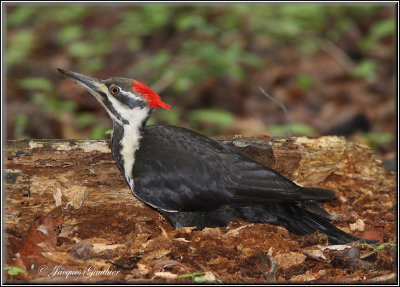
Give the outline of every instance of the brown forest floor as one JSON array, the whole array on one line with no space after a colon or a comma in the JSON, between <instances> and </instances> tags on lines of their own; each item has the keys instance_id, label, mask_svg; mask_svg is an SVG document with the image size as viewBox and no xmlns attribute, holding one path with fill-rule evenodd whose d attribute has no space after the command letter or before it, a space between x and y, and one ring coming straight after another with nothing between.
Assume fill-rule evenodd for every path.
<instances>
[{"instance_id":1,"label":"brown forest floor","mask_svg":"<svg viewBox=\"0 0 400 287\"><path fill-rule=\"evenodd\" d=\"M290 233L284 228L268 224L252 223L236 219L226 227L209 228L199 231L188 228L176 230L156 211L134 198L107 151L100 147L100 153L92 152L83 153L72 147L61 147L46 149L38 148L41 144L29 144L30 148L23 153L17 148L7 150L7 169L22 172L9 175L6 211L7 265L25 267L29 274L9 277L7 282L56 283L85 282L140 282L151 283L162 282L265 283L322 282L339 283L396 282L396 262L395 173L383 170L374 158L373 152L365 146L330 137L322 140L308 140L301 138L294 140L271 139L274 157L271 165L271 159L265 152L247 148L241 150L298 182L310 186L313 182L323 180L318 186L336 190L338 198L324 203L324 207L335 216L334 225L358 237L380 239L380 244L330 247L325 236L320 234L298 236ZM320 172L311 171L317 153L329 157L326 162L320 163ZM348 146L347 152L332 154L335 146L343 151L343 146ZM22 162L34 164L21 169ZM311 148L309 156L302 147ZM24 191L29 186L30 198ZM318 153L324 143L327 148Z\"/></svg>"}]
</instances>

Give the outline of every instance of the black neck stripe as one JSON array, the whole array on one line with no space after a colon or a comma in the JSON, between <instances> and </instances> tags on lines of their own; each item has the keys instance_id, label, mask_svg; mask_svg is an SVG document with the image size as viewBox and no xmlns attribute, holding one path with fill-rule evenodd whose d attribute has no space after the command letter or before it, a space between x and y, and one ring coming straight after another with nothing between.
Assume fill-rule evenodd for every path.
<instances>
[{"instance_id":1,"label":"black neck stripe","mask_svg":"<svg viewBox=\"0 0 400 287\"><path fill-rule=\"evenodd\" d=\"M106 94L104 92L100 92L101 97L103 101L103 102L109 111L119 120L123 123L125 124L129 124L129 122L120 115L121 114L117 112L111 102L108 98Z\"/></svg>"}]
</instances>

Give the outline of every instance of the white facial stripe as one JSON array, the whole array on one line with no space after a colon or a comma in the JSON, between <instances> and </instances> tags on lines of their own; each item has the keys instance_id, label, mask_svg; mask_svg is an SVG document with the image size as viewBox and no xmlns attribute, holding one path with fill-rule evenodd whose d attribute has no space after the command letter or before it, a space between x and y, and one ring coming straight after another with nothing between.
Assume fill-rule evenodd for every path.
<instances>
[{"instance_id":1,"label":"white facial stripe","mask_svg":"<svg viewBox=\"0 0 400 287\"><path fill-rule=\"evenodd\" d=\"M138 96L132 92L127 92L121 89L120 88L120 93L132 99L141 101L145 100L142 97Z\"/></svg>"},{"instance_id":2,"label":"white facial stripe","mask_svg":"<svg viewBox=\"0 0 400 287\"><path fill-rule=\"evenodd\" d=\"M143 119L135 117L136 111L140 109L132 109L127 106L123 104L115 98L114 97L110 97L108 98L112 105L115 110L119 113L122 118L126 120L130 123L136 125L139 120L141 124ZM133 122L130 121L132 120Z\"/></svg>"}]
</instances>

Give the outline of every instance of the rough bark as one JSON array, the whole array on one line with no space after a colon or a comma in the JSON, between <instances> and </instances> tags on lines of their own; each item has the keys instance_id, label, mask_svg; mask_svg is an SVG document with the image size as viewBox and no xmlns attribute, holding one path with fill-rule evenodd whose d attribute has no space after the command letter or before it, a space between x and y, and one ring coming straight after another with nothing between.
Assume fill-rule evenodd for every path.
<instances>
[{"instance_id":1,"label":"rough bark","mask_svg":"<svg viewBox=\"0 0 400 287\"><path fill-rule=\"evenodd\" d=\"M108 140L22 140L18 141L7 141L5 155L4 224L6 232L8 264L12 264L21 247L21 240L36 217L40 215L50 215L63 223L59 238L64 239L64 243L60 243L57 252L47 252L47 259L66 266L88 265L87 261L78 260L65 252L77 243L86 241L90 243L93 256L90 264L100 269L111 265L107 260L140 254L138 272L121 272L115 277L54 277L31 274L24 280L59 280L56 282L82 281L150 279L155 273L153 265L164 258L177 257L179 252L191 253L185 249L170 246L171 238L177 235L161 215L132 196L130 190L112 159ZM276 170L301 185L336 190L338 198L324 206L331 212L342 215L341 228L360 236L367 228L382 228L382 241L394 241L394 225L393 206L395 202L395 185L394 174L383 169L370 148L365 145L349 142L343 138L333 136L312 139L304 137L290 138L215 138L219 141L231 145L266 165ZM250 280L245 270L236 277L229 273L225 276L209 264L210 259L194 256L199 259L188 268L209 271L223 282ZM233 258L224 263L243 265L243 258L252 258L253 252L239 250L241 260ZM152 241L162 236L168 238L167 242L152 248ZM227 235L237 224L245 224L241 221L221 230ZM357 220L361 220L368 227L351 226ZM209 235L196 230L196 238ZM179 233L184 244L189 238ZM279 282L289 282L281 274ZM388 274L380 272L376 277ZM272 230L282 230L274 226ZM322 274L314 280L323 278Z\"/></svg>"}]
</instances>

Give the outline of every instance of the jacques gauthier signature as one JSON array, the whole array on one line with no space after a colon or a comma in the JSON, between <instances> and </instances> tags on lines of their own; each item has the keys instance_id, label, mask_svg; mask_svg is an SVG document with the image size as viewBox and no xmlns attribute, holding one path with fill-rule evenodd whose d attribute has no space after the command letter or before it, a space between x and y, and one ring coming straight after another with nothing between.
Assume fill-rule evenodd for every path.
<instances>
[{"instance_id":1,"label":"jacques gauthier signature","mask_svg":"<svg viewBox=\"0 0 400 287\"><path fill-rule=\"evenodd\" d=\"M47 277L51 277L62 276L66 278L66 279L70 276L80 276L88 278L95 276L113 276L118 275L120 271L116 270L118 271L110 270L108 266L107 269L103 270L96 270L96 269L93 265L89 265L86 269L76 270L69 269L59 265L52 267L48 267L47 265L43 265L38 268L38 271L39 275Z\"/></svg>"}]
</instances>

